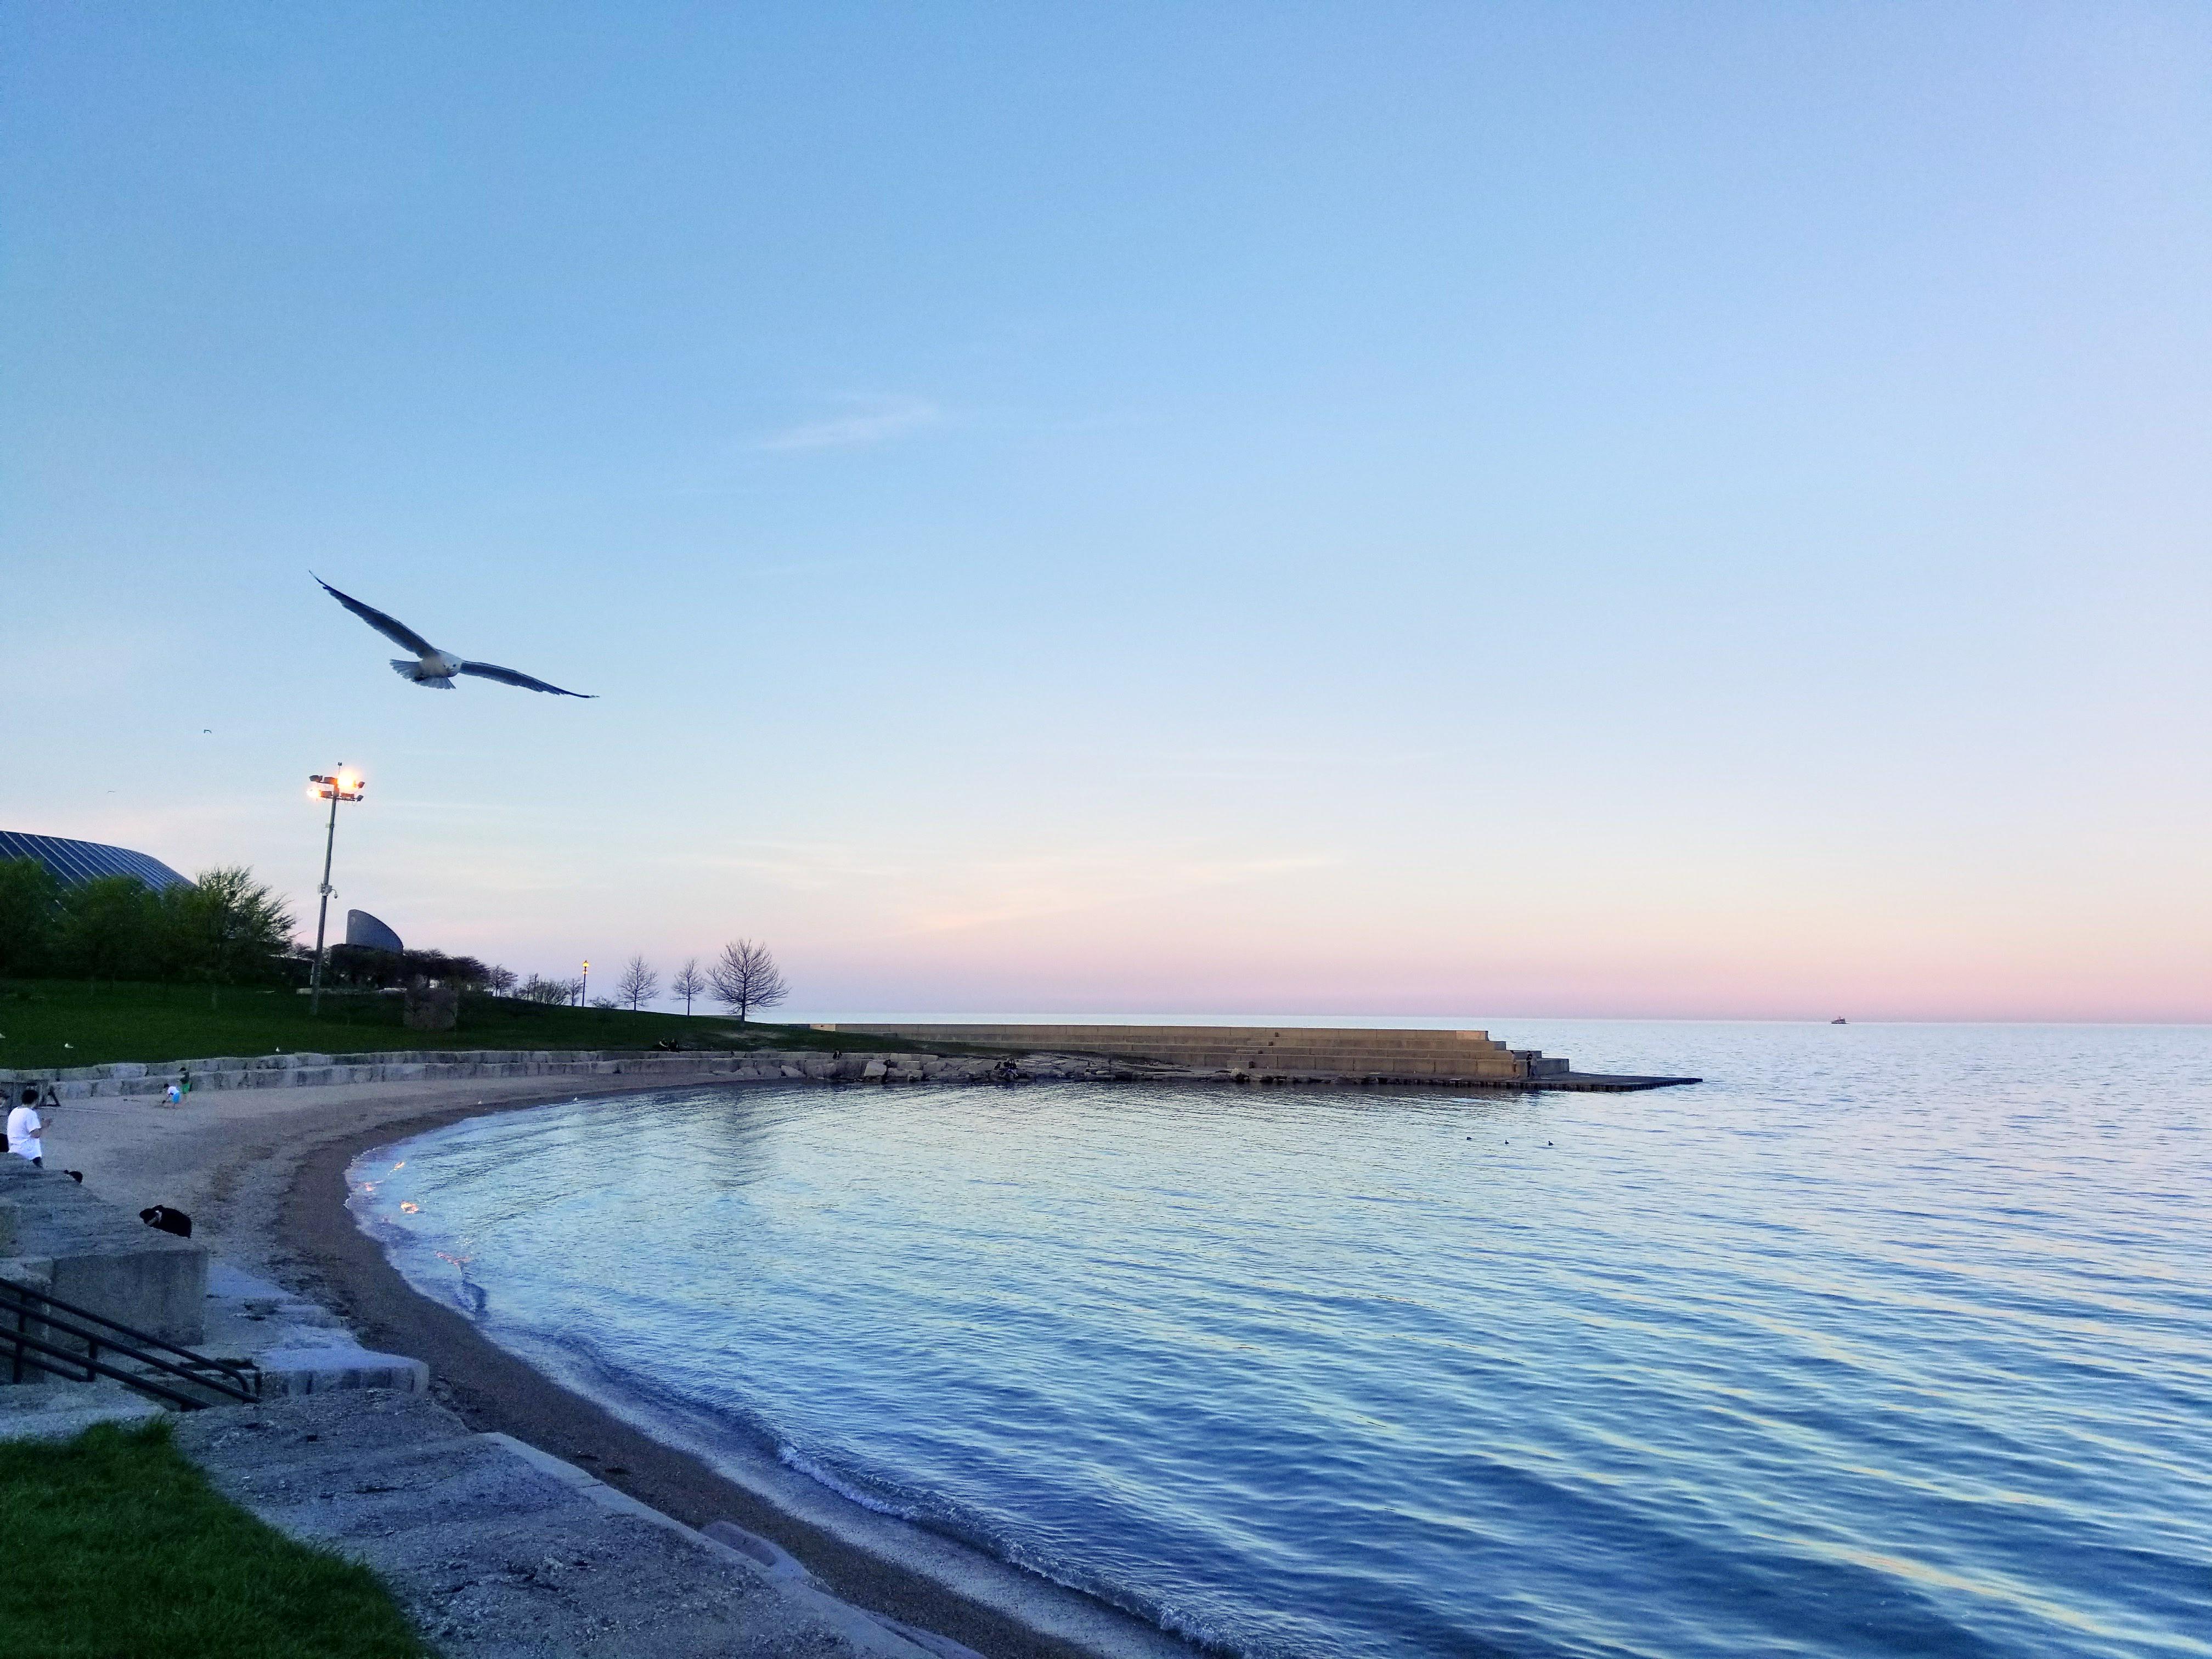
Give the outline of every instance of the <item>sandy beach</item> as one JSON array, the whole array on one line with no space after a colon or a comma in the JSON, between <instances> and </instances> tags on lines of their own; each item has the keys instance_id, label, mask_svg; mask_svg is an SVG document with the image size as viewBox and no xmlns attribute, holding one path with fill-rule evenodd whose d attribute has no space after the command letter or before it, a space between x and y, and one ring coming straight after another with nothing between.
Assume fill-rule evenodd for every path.
<instances>
[{"instance_id":1,"label":"sandy beach","mask_svg":"<svg viewBox=\"0 0 2212 1659\"><path fill-rule=\"evenodd\" d=\"M824 1517L720 1475L699 1458L656 1441L487 1341L464 1317L410 1289L346 1212L345 1169L361 1152L464 1118L556 1101L696 1085L756 1087L705 1073L611 1086L609 1079L538 1078L207 1091L171 1109L142 1097L69 1103L54 1111L46 1140L47 1167L82 1170L88 1189L133 1210L158 1202L185 1209L195 1220L195 1238L236 1265L314 1299L342 1316L369 1346L427 1360L434 1396L476 1430L505 1432L589 1470L638 1499L696 1528L727 1520L781 1545L831 1593L991 1656L1188 1653L1188 1647L1133 1620L874 1516ZM974 1583L987 1601L953 1587ZM871 1533L892 1547L870 1547Z\"/></svg>"}]
</instances>

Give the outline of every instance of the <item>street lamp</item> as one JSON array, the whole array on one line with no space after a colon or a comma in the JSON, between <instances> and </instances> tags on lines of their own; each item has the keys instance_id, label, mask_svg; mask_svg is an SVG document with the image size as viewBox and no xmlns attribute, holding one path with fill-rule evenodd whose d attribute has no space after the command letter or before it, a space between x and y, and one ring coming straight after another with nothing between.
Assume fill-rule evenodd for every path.
<instances>
[{"instance_id":1,"label":"street lamp","mask_svg":"<svg viewBox=\"0 0 2212 1659\"><path fill-rule=\"evenodd\" d=\"M578 1006L587 1006L589 959L585 959L582 963L582 975L579 988Z\"/></svg>"},{"instance_id":2,"label":"street lamp","mask_svg":"<svg viewBox=\"0 0 2212 1659\"><path fill-rule=\"evenodd\" d=\"M321 884L316 949L311 979L311 1015L319 1015L325 959L325 944L329 897L333 890L330 881L337 805L342 802L356 803L362 800L366 781L349 773L342 763L331 775L310 775L310 799L327 799L331 805L326 839L325 866Z\"/></svg>"}]
</instances>

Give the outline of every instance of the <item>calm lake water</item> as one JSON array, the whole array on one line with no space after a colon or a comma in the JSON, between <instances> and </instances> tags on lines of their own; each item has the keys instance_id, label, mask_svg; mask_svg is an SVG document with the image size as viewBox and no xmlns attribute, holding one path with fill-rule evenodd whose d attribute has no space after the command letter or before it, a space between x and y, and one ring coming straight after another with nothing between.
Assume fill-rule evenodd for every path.
<instances>
[{"instance_id":1,"label":"calm lake water","mask_svg":"<svg viewBox=\"0 0 2212 1659\"><path fill-rule=\"evenodd\" d=\"M1492 1030L1595 1069L1701 1073L1703 1086L1629 1097L1179 1087L747 1088L561 1104L452 1127L356 1164L356 1210L416 1286L467 1310L494 1340L633 1414L762 1447L851 1498L971 1542L1224 1650L1250 1656L2212 1655L2212 1029L1517 1023Z\"/></svg>"}]
</instances>

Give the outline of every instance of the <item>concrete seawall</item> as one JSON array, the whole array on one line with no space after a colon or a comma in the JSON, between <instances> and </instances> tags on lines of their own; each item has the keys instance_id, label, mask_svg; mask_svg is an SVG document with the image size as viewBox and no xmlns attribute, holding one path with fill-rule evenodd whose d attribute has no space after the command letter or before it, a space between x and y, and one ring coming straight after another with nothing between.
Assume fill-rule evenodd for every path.
<instances>
[{"instance_id":1,"label":"concrete seawall","mask_svg":"<svg viewBox=\"0 0 2212 1659\"><path fill-rule=\"evenodd\" d=\"M62 1101L157 1097L182 1075L195 1091L285 1088L485 1079L692 1076L705 1071L738 1077L811 1076L805 1061L828 1062L832 1057L811 1053L746 1050L672 1053L557 1050L471 1050L465 1051L391 1051L334 1054L306 1053L266 1056L219 1056L146 1063L118 1062L75 1068L36 1068L0 1073L0 1085L52 1083Z\"/></svg>"},{"instance_id":2,"label":"concrete seawall","mask_svg":"<svg viewBox=\"0 0 2212 1659\"><path fill-rule=\"evenodd\" d=\"M933 1044L965 1044L1018 1051L1095 1054L1214 1072L1272 1077L1512 1084L1567 1072L1567 1062L1530 1051L1511 1050L1481 1030L1114 1025L932 1024L833 1024L814 1028Z\"/></svg>"}]
</instances>

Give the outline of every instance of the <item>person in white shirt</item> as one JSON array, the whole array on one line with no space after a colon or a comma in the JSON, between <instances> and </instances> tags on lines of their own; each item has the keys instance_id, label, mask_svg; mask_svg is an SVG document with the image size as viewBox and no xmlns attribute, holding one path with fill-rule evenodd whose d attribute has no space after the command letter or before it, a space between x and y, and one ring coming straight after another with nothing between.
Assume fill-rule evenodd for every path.
<instances>
[{"instance_id":1,"label":"person in white shirt","mask_svg":"<svg viewBox=\"0 0 2212 1659\"><path fill-rule=\"evenodd\" d=\"M23 1158L42 1169L42 1133L46 1124L38 1109L38 1090L27 1085L21 1091L21 1103L9 1112L6 1127L9 1153Z\"/></svg>"}]
</instances>

